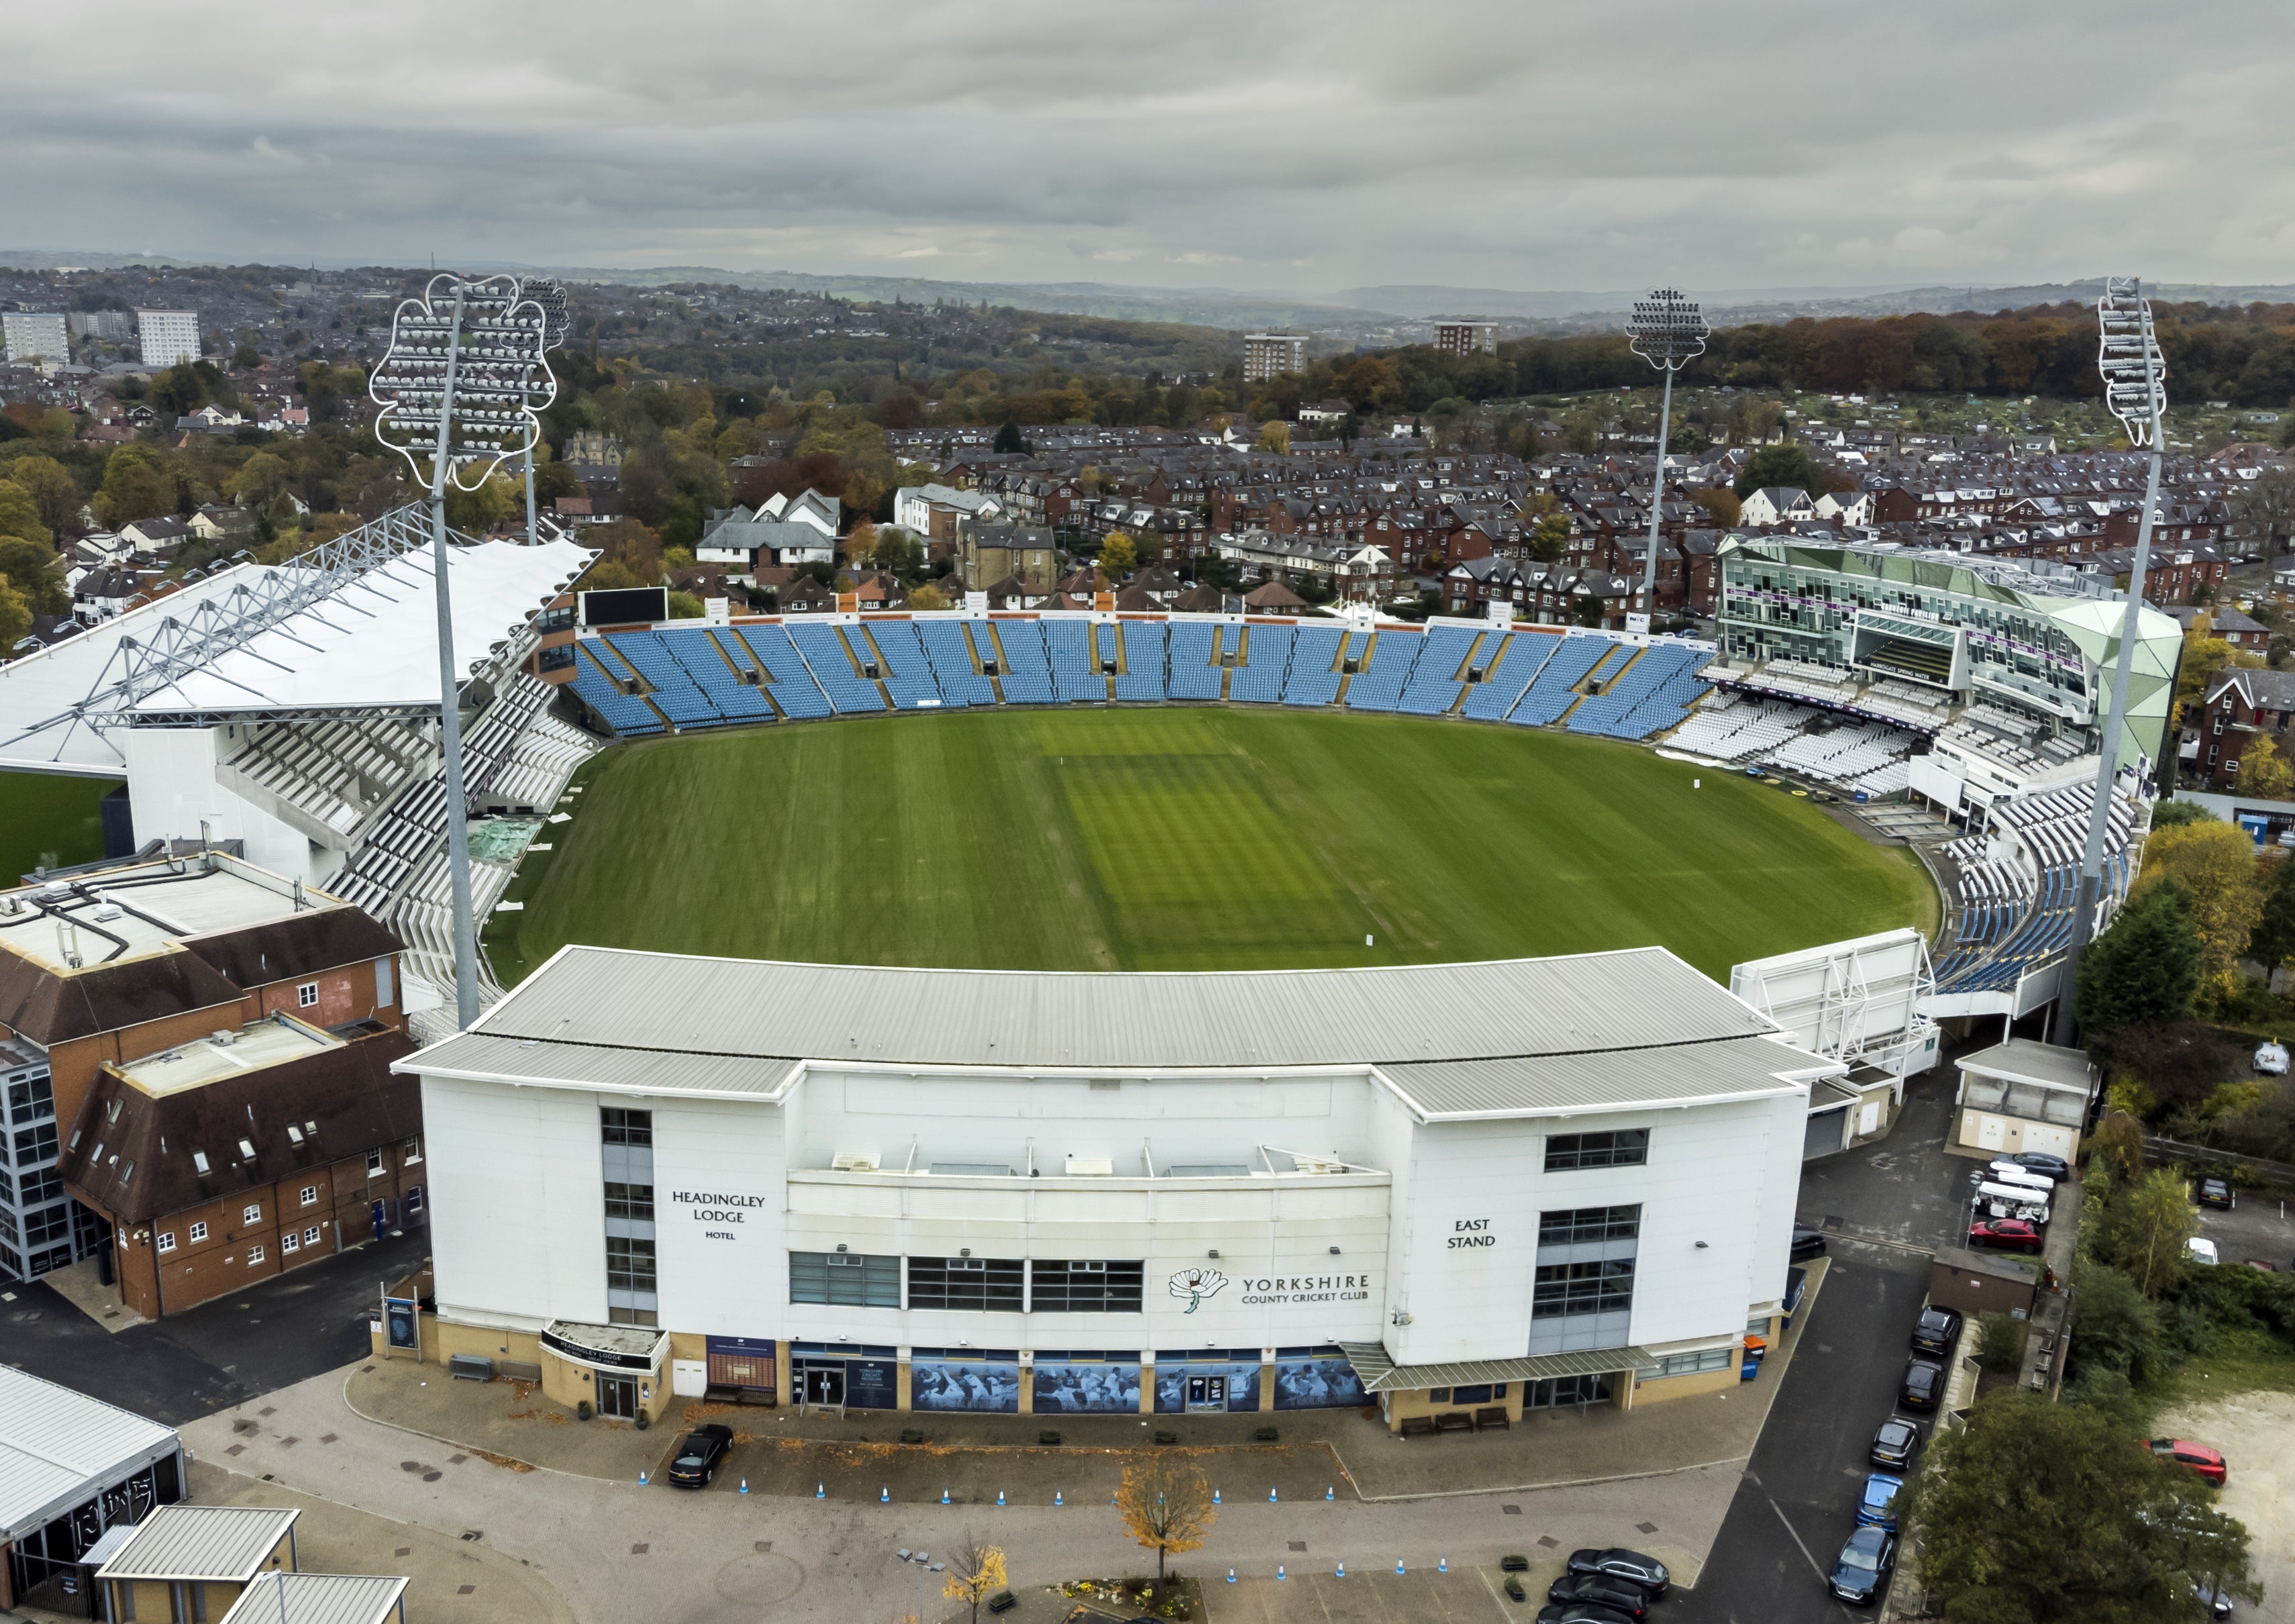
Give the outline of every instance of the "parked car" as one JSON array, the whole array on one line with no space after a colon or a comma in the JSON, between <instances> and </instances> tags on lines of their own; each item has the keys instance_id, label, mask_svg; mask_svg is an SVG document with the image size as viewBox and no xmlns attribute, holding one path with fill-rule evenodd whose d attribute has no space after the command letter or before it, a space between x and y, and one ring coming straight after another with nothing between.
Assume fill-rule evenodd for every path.
<instances>
[{"instance_id":1,"label":"parked car","mask_svg":"<svg viewBox=\"0 0 2295 1624\"><path fill-rule=\"evenodd\" d=\"M1670 1572L1663 1563L1650 1555L1621 1547L1580 1549L1572 1553L1566 1563L1566 1571L1572 1574L1597 1574L1626 1580L1642 1590L1653 1600L1662 1599L1670 1584Z\"/></svg>"},{"instance_id":2,"label":"parked car","mask_svg":"<svg viewBox=\"0 0 2295 1624\"><path fill-rule=\"evenodd\" d=\"M1962 1327L1964 1318L1960 1312L1952 1309L1932 1305L1923 1310L1912 1335L1911 1345L1916 1351L1943 1357L1949 1355Z\"/></svg>"},{"instance_id":3,"label":"parked car","mask_svg":"<svg viewBox=\"0 0 2295 1624\"><path fill-rule=\"evenodd\" d=\"M2254 1066L2257 1073L2275 1076L2286 1076L2290 1068L2290 1057L2288 1049L2275 1041L2264 1044L2257 1049L2254 1058Z\"/></svg>"},{"instance_id":4,"label":"parked car","mask_svg":"<svg viewBox=\"0 0 2295 1624\"><path fill-rule=\"evenodd\" d=\"M1825 1253L1827 1248L1824 1234L1815 1229L1796 1227L1793 1230L1789 1253L1789 1261L1798 1262Z\"/></svg>"},{"instance_id":5,"label":"parked car","mask_svg":"<svg viewBox=\"0 0 2295 1624\"><path fill-rule=\"evenodd\" d=\"M2216 1242L2204 1236L2192 1236L2186 1242L2188 1260L2193 1263L2209 1267L2217 1266L2219 1262L2219 1250Z\"/></svg>"},{"instance_id":6,"label":"parked car","mask_svg":"<svg viewBox=\"0 0 2295 1624\"><path fill-rule=\"evenodd\" d=\"M2234 1207L2235 1198L2227 1180L2217 1178L2204 1178L2197 1181L2193 1197L2200 1205L2222 1210L2228 1210Z\"/></svg>"},{"instance_id":7,"label":"parked car","mask_svg":"<svg viewBox=\"0 0 2295 1624\"><path fill-rule=\"evenodd\" d=\"M1903 1478L1874 1472L1866 1477L1860 1497L1856 1520L1859 1526L1876 1526L1894 1534L1898 1530L1897 1502L1904 1483Z\"/></svg>"},{"instance_id":8,"label":"parked car","mask_svg":"<svg viewBox=\"0 0 2295 1624\"><path fill-rule=\"evenodd\" d=\"M1967 1244L1972 1247L1989 1247L2037 1254L2045 1249L2045 1236L2036 1226L2021 1220L1985 1220L1971 1226L1967 1232Z\"/></svg>"},{"instance_id":9,"label":"parked car","mask_svg":"<svg viewBox=\"0 0 2295 1624\"><path fill-rule=\"evenodd\" d=\"M1600 1573L1565 1573L1555 1580L1548 1592L1548 1601L1555 1604L1581 1604L1601 1607L1623 1615L1639 1624L1646 1616L1650 1598L1638 1585Z\"/></svg>"},{"instance_id":10,"label":"parked car","mask_svg":"<svg viewBox=\"0 0 2295 1624\"><path fill-rule=\"evenodd\" d=\"M707 1486L713 1480L717 1468L731 1447L733 1433L726 1425L713 1424L701 1426L689 1434L672 1460L666 1474L669 1482L676 1487L699 1489Z\"/></svg>"},{"instance_id":11,"label":"parked car","mask_svg":"<svg viewBox=\"0 0 2295 1624\"><path fill-rule=\"evenodd\" d=\"M2230 1620L2234 1616L2234 1609L2233 1599L2213 1587L2193 1581L2192 1589L2193 1596L2208 1609L2210 1618L2219 1622Z\"/></svg>"},{"instance_id":12,"label":"parked car","mask_svg":"<svg viewBox=\"0 0 2295 1624\"><path fill-rule=\"evenodd\" d=\"M2156 1457L2185 1467L2213 1486L2221 1487L2227 1481L2227 1464L2221 1451L2202 1443L2178 1439L2155 1438L2147 1440L2148 1447Z\"/></svg>"},{"instance_id":13,"label":"parked car","mask_svg":"<svg viewBox=\"0 0 2295 1624\"><path fill-rule=\"evenodd\" d=\"M1869 1525L1857 1528L1842 1547L1829 1579L1829 1588L1838 1599L1861 1605L1875 1603L1897 1557L1897 1537L1883 1528Z\"/></svg>"},{"instance_id":14,"label":"parked car","mask_svg":"<svg viewBox=\"0 0 2295 1624\"><path fill-rule=\"evenodd\" d=\"M1907 1472L1920 1446L1921 1434L1917 1426L1900 1418L1891 1417L1877 1429L1868 1452L1868 1458L1874 1465Z\"/></svg>"},{"instance_id":15,"label":"parked car","mask_svg":"<svg viewBox=\"0 0 2295 1624\"><path fill-rule=\"evenodd\" d=\"M2028 1170L2060 1182L2070 1179L2072 1168L2065 1158L2046 1153L2027 1151L2017 1154L2011 1159Z\"/></svg>"},{"instance_id":16,"label":"parked car","mask_svg":"<svg viewBox=\"0 0 2295 1624\"><path fill-rule=\"evenodd\" d=\"M1903 1408L1933 1410L1940 1404L1945 1384L1946 1373L1943 1367L1932 1360L1916 1357L1909 1361L1900 1383L1899 1403Z\"/></svg>"},{"instance_id":17,"label":"parked car","mask_svg":"<svg viewBox=\"0 0 2295 1624\"><path fill-rule=\"evenodd\" d=\"M1537 1624L1634 1624L1629 1616L1612 1608L1592 1604L1577 1603L1548 1605L1536 1614Z\"/></svg>"}]
</instances>

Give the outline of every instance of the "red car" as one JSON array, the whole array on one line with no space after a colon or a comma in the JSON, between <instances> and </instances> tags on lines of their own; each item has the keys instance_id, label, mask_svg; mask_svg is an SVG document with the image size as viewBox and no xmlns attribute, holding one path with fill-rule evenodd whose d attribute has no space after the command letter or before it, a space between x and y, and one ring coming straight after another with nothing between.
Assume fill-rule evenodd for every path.
<instances>
[{"instance_id":1,"label":"red car","mask_svg":"<svg viewBox=\"0 0 2295 1624\"><path fill-rule=\"evenodd\" d=\"M2221 1487L2227 1480L2227 1465L2222 1452L2209 1446L2188 1440L2161 1438L2147 1440L2149 1449L2159 1458L2186 1468L2212 1486Z\"/></svg>"},{"instance_id":2,"label":"red car","mask_svg":"<svg viewBox=\"0 0 2295 1624\"><path fill-rule=\"evenodd\" d=\"M1966 1239L1969 1246L1989 1246L2038 1254L2045 1249L2045 1237L2036 1227L2026 1221L2015 1220L1996 1220L1979 1222L1970 1227Z\"/></svg>"}]
</instances>

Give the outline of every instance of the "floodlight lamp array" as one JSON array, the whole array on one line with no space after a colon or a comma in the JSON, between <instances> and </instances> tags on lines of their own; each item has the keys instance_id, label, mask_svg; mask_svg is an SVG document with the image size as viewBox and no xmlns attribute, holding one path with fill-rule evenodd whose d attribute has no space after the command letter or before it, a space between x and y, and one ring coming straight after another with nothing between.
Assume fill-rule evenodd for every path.
<instances>
[{"instance_id":1,"label":"floodlight lamp array","mask_svg":"<svg viewBox=\"0 0 2295 1624\"><path fill-rule=\"evenodd\" d=\"M1709 331L1697 303L1685 299L1676 289L1656 289L1648 298L1636 300L1628 326L1632 351L1659 369L1673 372L1703 352Z\"/></svg>"},{"instance_id":2,"label":"floodlight lamp array","mask_svg":"<svg viewBox=\"0 0 2295 1624\"><path fill-rule=\"evenodd\" d=\"M523 292L541 307L544 320L544 344L546 348L562 347L570 328L570 315L568 290L562 282L551 277L527 278L522 284Z\"/></svg>"},{"instance_id":3,"label":"floodlight lamp array","mask_svg":"<svg viewBox=\"0 0 2295 1624\"><path fill-rule=\"evenodd\" d=\"M2151 306L2136 278L2108 278L2098 308L2100 335L2099 363L2107 409L2122 423L2134 447L2152 445L2165 411L2164 382L2166 369L2154 329Z\"/></svg>"},{"instance_id":4,"label":"floodlight lamp array","mask_svg":"<svg viewBox=\"0 0 2295 1624\"><path fill-rule=\"evenodd\" d=\"M550 307L508 275L473 280L443 273L430 281L421 297L403 301L395 315L391 347L371 377L370 396L383 408L375 423L376 438L404 457L427 485L426 466L440 454L442 424L450 479L461 491L477 491L508 460L530 453L540 437L539 411L555 400L556 384L544 356L549 339ZM563 290L551 284L562 308Z\"/></svg>"}]
</instances>

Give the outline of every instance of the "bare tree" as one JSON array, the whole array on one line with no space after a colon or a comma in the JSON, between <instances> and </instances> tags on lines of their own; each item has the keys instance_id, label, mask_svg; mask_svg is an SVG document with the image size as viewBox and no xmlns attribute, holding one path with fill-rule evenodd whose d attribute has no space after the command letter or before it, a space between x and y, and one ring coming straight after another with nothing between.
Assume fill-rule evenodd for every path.
<instances>
[{"instance_id":1,"label":"bare tree","mask_svg":"<svg viewBox=\"0 0 2295 1624\"><path fill-rule=\"evenodd\" d=\"M1182 1456L1135 1456L1126 1467L1117 1494L1117 1506L1126 1526L1139 1545L1157 1552L1159 1583L1164 1575L1166 1555L1198 1549L1218 1514L1203 1473Z\"/></svg>"}]
</instances>

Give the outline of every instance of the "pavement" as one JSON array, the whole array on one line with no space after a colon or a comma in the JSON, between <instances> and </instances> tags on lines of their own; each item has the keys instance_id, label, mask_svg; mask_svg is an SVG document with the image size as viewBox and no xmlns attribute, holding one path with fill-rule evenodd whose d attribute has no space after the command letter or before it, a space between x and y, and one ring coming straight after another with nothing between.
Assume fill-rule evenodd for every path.
<instances>
[{"instance_id":1,"label":"pavement","mask_svg":"<svg viewBox=\"0 0 2295 1624\"><path fill-rule=\"evenodd\" d=\"M2157 1417L2160 1434L2213 1440L2225 1449L2230 1470L2228 1481L2217 1498L2218 1508L2243 1522L2250 1532L2253 1576L2264 1585L2265 1597L2259 1604L2240 1604L2240 1617L2269 1624L2295 1624L2295 1393L2255 1390L2220 1400L2180 1404Z\"/></svg>"},{"instance_id":2,"label":"pavement","mask_svg":"<svg viewBox=\"0 0 2295 1624\"><path fill-rule=\"evenodd\" d=\"M113 1329L45 1281L0 1287L0 1358L33 1374L160 1421L178 1424L339 1367L369 1351L368 1322L378 1305L380 1284L418 1265L428 1253L428 1236L416 1232L364 1245L159 1321Z\"/></svg>"},{"instance_id":3,"label":"pavement","mask_svg":"<svg viewBox=\"0 0 2295 1624\"><path fill-rule=\"evenodd\" d=\"M2198 1209L2199 1233L2217 1242L2222 1263L2231 1266L2254 1258L2271 1262L2282 1272L2295 1269L2295 1217L2290 1217L2290 1204L2276 1196L2241 1191L2234 1196L2235 1204L2230 1211L2201 1207Z\"/></svg>"}]
</instances>

